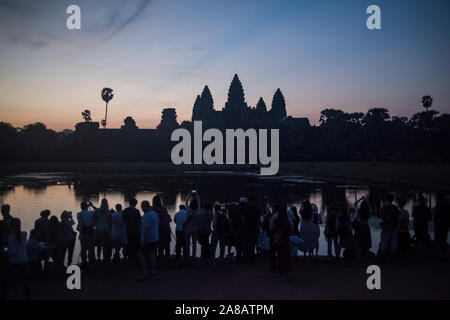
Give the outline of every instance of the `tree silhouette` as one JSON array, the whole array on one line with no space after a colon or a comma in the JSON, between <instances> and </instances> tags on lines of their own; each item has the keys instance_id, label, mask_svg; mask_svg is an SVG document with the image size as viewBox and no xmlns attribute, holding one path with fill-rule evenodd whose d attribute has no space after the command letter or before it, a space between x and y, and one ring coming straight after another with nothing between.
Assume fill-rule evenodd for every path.
<instances>
[{"instance_id":1,"label":"tree silhouette","mask_svg":"<svg viewBox=\"0 0 450 320\"><path fill-rule=\"evenodd\" d=\"M422 105L426 110L427 112L428 110L432 105L433 101L433 100L431 96L423 96L422 101Z\"/></svg>"},{"instance_id":2,"label":"tree silhouette","mask_svg":"<svg viewBox=\"0 0 450 320\"><path fill-rule=\"evenodd\" d=\"M83 118L85 122L89 122L92 121L91 115L91 111L86 109L87 110L85 110L81 113Z\"/></svg>"},{"instance_id":3,"label":"tree silhouette","mask_svg":"<svg viewBox=\"0 0 450 320\"><path fill-rule=\"evenodd\" d=\"M27 150L31 155L35 155L42 154L42 155L49 154L53 151L57 150L60 145L60 137L54 130L48 129L46 125L40 122L36 122L31 124L25 125L21 131L20 134L25 143L23 148Z\"/></svg>"},{"instance_id":4,"label":"tree silhouette","mask_svg":"<svg viewBox=\"0 0 450 320\"><path fill-rule=\"evenodd\" d=\"M439 112L433 110L429 110L433 103L432 97L428 95L429 96L423 96L422 101L422 105L426 110L425 112L421 112L417 114L413 115L411 121L418 127L423 129L426 133L427 147L427 151L428 155L431 155L431 132L435 117Z\"/></svg>"},{"instance_id":5,"label":"tree silhouette","mask_svg":"<svg viewBox=\"0 0 450 320\"><path fill-rule=\"evenodd\" d=\"M105 119L103 120L102 121L102 125L105 129L106 128L107 122L108 104L112 99L114 97L113 90L114 89L108 88L104 88L101 92L101 96L102 98L106 103Z\"/></svg>"},{"instance_id":6,"label":"tree silhouette","mask_svg":"<svg viewBox=\"0 0 450 320\"><path fill-rule=\"evenodd\" d=\"M368 130L369 136L373 138L375 147L376 155L377 161L379 157L380 147L380 138L383 131L384 126L386 122L390 117L388 109L383 108L373 108L368 110L362 121L363 124L366 128Z\"/></svg>"},{"instance_id":7,"label":"tree silhouette","mask_svg":"<svg viewBox=\"0 0 450 320\"><path fill-rule=\"evenodd\" d=\"M124 125L120 128L122 129L130 131L133 130L137 130L139 129L136 124L136 122L131 116L127 116L124 120Z\"/></svg>"},{"instance_id":8,"label":"tree silhouette","mask_svg":"<svg viewBox=\"0 0 450 320\"><path fill-rule=\"evenodd\" d=\"M338 140L342 140L340 138L349 118L348 114L341 110L337 109L328 108L321 111L320 117L319 121L321 125L325 130L328 137L328 140L330 144L328 147L336 147L338 144Z\"/></svg>"}]
</instances>

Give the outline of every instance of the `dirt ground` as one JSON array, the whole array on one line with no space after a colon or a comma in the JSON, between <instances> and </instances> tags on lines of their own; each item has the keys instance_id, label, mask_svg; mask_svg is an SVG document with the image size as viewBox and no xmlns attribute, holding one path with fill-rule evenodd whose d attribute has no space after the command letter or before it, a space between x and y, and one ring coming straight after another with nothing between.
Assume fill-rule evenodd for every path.
<instances>
[{"instance_id":1,"label":"dirt ground","mask_svg":"<svg viewBox=\"0 0 450 320\"><path fill-rule=\"evenodd\" d=\"M293 262L294 273L289 281L275 281L275 273L268 269L268 258L260 257L254 265L245 265L230 261L221 261L206 265L198 264L185 266L180 270L169 266L174 263L161 267L157 276L146 282L139 282L135 280L140 274L139 265L134 263L96 265L81 271L82 279L82 289L69 291L66 286L66 277L62 276L32 281L32 298L45 300L110 299L148 299L153 300L176 299L228 299L253 299L262 300L281 299L285 300L338 299L450 299L450 259L434 257L421 261L412 259L381 263L377 261L362 263L350 261L329 261L322 257L315 261L304 261L302 257ZM367 278L366 267L375 263L381 267L381 290L368 290L366 284ZM13 299L22 299L22 293L18 287L12 286L8 298Z\"/></svg>"}]
</instances>

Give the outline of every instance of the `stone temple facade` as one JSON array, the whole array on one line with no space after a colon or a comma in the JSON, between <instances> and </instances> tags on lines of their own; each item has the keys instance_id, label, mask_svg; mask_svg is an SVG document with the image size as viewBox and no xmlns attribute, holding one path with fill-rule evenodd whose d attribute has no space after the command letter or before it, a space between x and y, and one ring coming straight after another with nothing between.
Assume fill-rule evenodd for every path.
<instances>
[{"instance_id":1,"label":"stone temple facade","mask_svg":"<svg viewBox=\"0 0 450 320\"><path fill-rule=\"evenodd\" d=\"M215 110L214 105L214 101L208 86L205 86L201 95L198 95L194 103L192 117L192 121L202 121L205 127L216 127L221 128L225 127L232 128L240 127L244 128L255 127L253 128L271 127L275 126L283 120L287 116L285 99L280 89L277 89L273 97L271 108L269 111L262 97L254 108L249 106L245 100L244 90L241 81L236 73L231 83L228 92L228 98L222 110Z\"/></svg>"}]
</instances>

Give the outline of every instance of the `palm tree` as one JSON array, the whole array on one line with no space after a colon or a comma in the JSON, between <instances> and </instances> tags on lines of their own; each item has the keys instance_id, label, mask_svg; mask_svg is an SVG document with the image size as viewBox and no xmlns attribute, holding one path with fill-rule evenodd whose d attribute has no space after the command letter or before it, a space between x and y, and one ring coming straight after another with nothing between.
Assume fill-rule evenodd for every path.
<instances>
[{"instance_id":1,"label":"palm tree","mask_svg":"<svg viewBox=\"0 0 450 320\"><path fill-rule=\"evenodd\" d=\"M433 101L433 100L431 96L423 96L422 101L422 105L426 110L427 112L428 110L432 105Z\"/></svg>"},{"instance_id":2,"label":"palm tree","mask_svg":"<svg viewBox=\"0 0 450 320\"><path fill-rule=\"evenodd\" d=\"M422 117L425 118L426 126L428 149L428 154L430 157L431 153L431 129L433 121L434 116L437 114L432 111L428 113L428 109L431 108L433 101L432 97L428 95L429 96L423 96L422 101L422 105L426 110L425 115Z\"/></svg>"},{"instance_id":3,"label":"palm tree","mask_svg":"<svg viewBox=\"0 0 450 320\"><path fill-rule=\"evenodd\" d=\"M90 122L92 120L91 115L91 111L89 110L85 110L81 113L83 118L85 122Z\"/></svg>"},{"instance_id":4,"label":"palm tree","mask_svg":"<svg viewBox=\"0 0 450 320\"><path fill-rule=\"evenodd\" d=\"M113 89L109 88L104 88L101 92L102 99L106 102L106 105L105 118L102 122L103 127L106 128L107 120L108 105L109 101L111 101L114 96L113 91Z\"/></svg>"}]
</instances>

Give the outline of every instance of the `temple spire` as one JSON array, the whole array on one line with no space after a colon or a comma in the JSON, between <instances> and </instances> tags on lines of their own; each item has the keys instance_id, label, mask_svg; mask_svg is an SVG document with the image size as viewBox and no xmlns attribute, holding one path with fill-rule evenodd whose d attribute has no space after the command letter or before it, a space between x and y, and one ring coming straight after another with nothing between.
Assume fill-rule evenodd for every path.
<instances>
[{"instance_id":1,"label":"temple spire","mask_svg":"<svg viewBox=\"0 0 450 320\"><path fill-rule=\"evenodd\" d=\"M265 103L262 97L261 96L256 106L256 110L259 112L266 112L267 110L266 104Z\"/></svg>"},{"instance_id":2,"label":"temple spire","mask_svg":"<svg viewBox=\"0 0 450 320\"><path fill-rule=\"evenodd\" d=\"M278 88L274 95L272 102L272 107L270 113L271 113L271 117L274 122L277 122L283 119L287 115L286 108L285 100L283 95L280 89Z\"/></svg>"},{"instance_id":3,"label":"temple spire","mask_svg":"<svg viewBox=\"0 0 450 320\"><path fill-rule=\"evenodd\" d=\"M201 120L201 99L200 95L197 95L196 99L194 103L192 117L192 121Z\"/></svg>"},{"instance_id":4,"label":"temple spire","mask_svg":"<svg viewBox=\"0 0 450 320\"><path fill-rule=\"evenodd\" d=\"M243 87L241 82L237 74L235 74L230 86L228 94L228 99L225 105L225 110L233 112L237 112L239 113L243 111L247 108L247 105L245 101L245 97Z\"/></svg>"}]
</instances>

